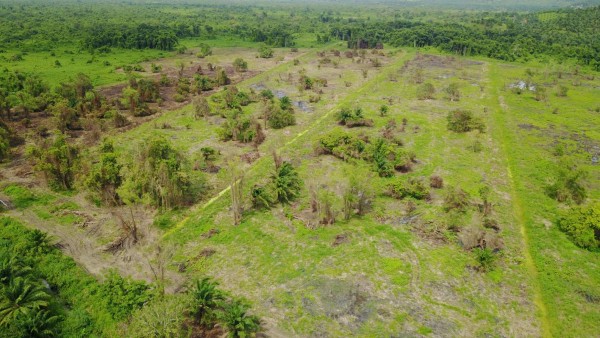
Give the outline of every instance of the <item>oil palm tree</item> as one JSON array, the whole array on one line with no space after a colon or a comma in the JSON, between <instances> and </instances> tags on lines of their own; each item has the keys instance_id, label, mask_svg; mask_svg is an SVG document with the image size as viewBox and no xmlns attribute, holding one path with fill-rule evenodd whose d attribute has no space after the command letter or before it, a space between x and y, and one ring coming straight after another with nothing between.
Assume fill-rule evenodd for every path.
<instances>
[{"instance_id":1,"label":"oil palm tree","mask_svg":"<svg viewBox=\"0 0 600 338\"><path fill-rule=\"evenodd\" d=\"M270 176L273 184L275 195L278 201L282 203L288 203L297 197L300 192L302 183L297 172L290 162L283 162L278 166L276 162L275 172Z\"/></svg>"},{"instance_id":2,"label":"oil palm tree","mask_svg":"<svg viewBox=\"0 0 600 338\"><path fill-rule=\"evenodd\" d=\"M22 277L16 277L11 279L7 286L2 287L0 305L0 327L5 326L19 318L21 315L30 316L37 310L48 306L48 302L50 297L43 286L35 284L28 280Z\"/></svg>"},{"instance_id":3,"label":"oil palm tree","mask_svg":"<svg viewBox=\"0 0 600 338\"><path fill-rule=\"evenodd\" d=\"M213 318L215 312L219 307L221 301L224 300L224 295L218 288L217 290L218 283L207 277L200 280L197 280L194 287L191 292L194 302L194 311L199 323L203 324L207 324L209 320Z\"/></svg>"},{"instance_id":4,"label":"oil palm tree","mask_svg":"<svg viewBox=\"0 0 600 338\"><path fill-rule=\"evenodd\" d=\"M241 338L250 337L260 330L260 320L257 316L251 315L247 313L249 306L238 301L235 301L227 306L220 319L228 331L228 336L232 338Z\"/></svg>"},{"instance_id":5,"label":"oil palm tree","mask_svg":"<svg viewBox=\"0 0 600 338\"><path fill-rule=\"evenodd\" d=\"M56 328L61 319L61 317L54 315L49 311L45 310L37 310L31 314L20 319L17 323L17 325L23 333L32 338L44 338L57 336L57 332Z\"/></svg>"},{"instance_id":6,"label":"oil palm tree","mask_svg":"<svg viewBox=\"0 0 600 338\"><path fill-rule=\"evenodd\" d=\"M23 261L16 255L12 255L5 251L4 250L0 257L0 284L8 285L11 280L17 277L23 277L29 274L31 270L31 268L25 265Z\"/></svg>"}]
</instances>

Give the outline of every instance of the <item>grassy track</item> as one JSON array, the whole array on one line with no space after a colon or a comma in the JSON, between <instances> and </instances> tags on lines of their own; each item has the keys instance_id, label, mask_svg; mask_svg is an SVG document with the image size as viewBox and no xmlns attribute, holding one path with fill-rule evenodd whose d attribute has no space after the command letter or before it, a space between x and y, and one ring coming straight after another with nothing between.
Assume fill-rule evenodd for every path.
<instances>
[{"instance_id":1,"label":"grassy track","mask_svg":"<svg viewBox=\"0 0 600 338\"><path fill-rule=\"evenodd\" d=\"M522 250L527 268L530 274L534 294L533 299L538 311L538 317L541 323L542 333L544 337L551 337L550 326L547 316L547 310L540 289L538 276L538 272L530 252L530 244L526 227L523 208L516 186L515 178L512 173L513 169L513 165L507 150L508 145L503 131L508 127L502 119L509 113L503 97L500 92L499 88L493 88L494 95L498 95L498 109L494 109L494 117L497 127L493 129L496 133L495 138L502 150L506 167L507 176L510 183L511 201L515 219L518 223L519 229L523 242L523 246ZM492 80L491 83L496 83Z\"/></svg>"}]
</instances>

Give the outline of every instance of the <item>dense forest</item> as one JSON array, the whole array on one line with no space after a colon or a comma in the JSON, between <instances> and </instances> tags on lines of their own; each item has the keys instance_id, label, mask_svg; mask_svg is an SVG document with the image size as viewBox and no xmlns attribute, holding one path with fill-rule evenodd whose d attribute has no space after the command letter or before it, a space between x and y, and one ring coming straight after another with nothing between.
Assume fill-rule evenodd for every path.
<instances>
[{"instance_id":1,"label":"dense forest","mask_svg":"<svg viewBox=\"0 0 600 338\"><path fill-rule=\"evenodd\" d=\"M130 11L130 5L107 4L81 5L75 11L68 5L29 5L3 4L0 8L0 15L6 23L1 27L0 49L16 47L23 51L49 51L58 43L78 43L82 49L101 52L110 47L173 50L181 38L195 37L236 36L252 42L262 42L275 47L289 47L294 45L295 35L312 32L321 43L336 39L347 41L350 48L374 48L383 44L395 46L432 46L444 51L461 55L479 55L508 61L523 60L544 55L562 60L573 59L596 70L600 69L600 43L597 38L600 7L591 7L583 9L565 9L551 12L531 13L503 12L426 12L422 10L403 11L392 8L380 16L353 16L347 8L322 10L292 7L287 12L278 7L267 12L254 7L236 5L171 6L156 4ZM107 18L104 13L111 13Z\"/></svg>"}]
</instances>

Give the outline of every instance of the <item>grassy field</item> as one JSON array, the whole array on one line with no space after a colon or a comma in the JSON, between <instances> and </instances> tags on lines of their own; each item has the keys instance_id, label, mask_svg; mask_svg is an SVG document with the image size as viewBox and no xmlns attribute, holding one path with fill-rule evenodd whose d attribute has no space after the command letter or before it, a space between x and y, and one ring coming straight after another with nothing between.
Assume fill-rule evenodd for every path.
<instances>
[{"instance_id":1,"label":"grassy field","mask_svg":"<svg viewBox=\"0 0 600 338\"><path fill-rule=\"evenodd\" d=\"M157 63L180 59L175 51L163 51L150 49L140 50L129 50L114 48L106 53L91 53L82 49L70 45L56 47L51 51L22 53L17 50L0 50L0 61L2 61L2 69L37 74L53 87L62 82L69 81L79 73L87 74L95 86L104 86L128 80L128 75L122 70L124 66L142 65L146 72L134 72L137 76L151 75L149 65L153 62ZM246 49L251 52L249 61L255 58L260 43L252 42L230 37L220 37L212 39L206 39L190 38L181 40L178 47L184 47L188 49L185 54L194 55L200 44L206 44L214 48L233 48ZM301 48L312 47L317 45L309 35L299 35L297 47ZM18 55L22 56L20 60L13 59ZM223 62L222 54L217 61Z\"/></svg>"},{"instance_id":2,"label":"grassy field","mask_svg":"<svg viewBox=\"0 0 600 338\"><path fill-rule=\"evenodd\" d=\"M246 297L253 303L254 312L263 318L267 332L274 336L466 336L531 336L584 337L597 335L600 329L600 255L575 247L555 225L557 213L567 207L549 198L543 190L553 180L562 161L569 159L589 173L586 185L591 201L600 199L600 168L591 162L600 150L600 123L597 74L583 74L565 66L533 64L506 64L484 59L467 59L408 49L383 51L385 55L366 55L380 60L382 67L335 55L329 49L344 47L337 43L318 49L278 49L273 60L252 59L257 45L238 41L218 40L210 42L216 53L202 62L229 63L242 56L258 74L237 84L240 90L267 88L290 97L293 102L307 104L308 110L296 108L296 125L278 130L266 129L267 140L256 149L248 144L218 141L217 132L223 118L194 119L192 105L171 111L126 132L113 135L118 152L132 154L141 140L161 134L193 160L201 147L210 146L222 152L216 164L225 168L227 160L258 152L258 160L243 162L245 197L254 184L265 182L275 166L270 155L274 150L297 167L304 184L301 197L289 205L277 205L269 211L253 211L247 199L242 223L234 227L230 210L229 180L223 172L207 175L212 189L189 209L156 213L151 210L136 210L149 230L137 253L116 258L98 249L87 254L81 264L97 264L94 274L102 267L117 264L123 273L151 280L143 257L152 253L157 243L175 248L171 271L173 290L181 279L211 275L232 293ZM84 211L95 218L111 218L110 212L94 206L83 196L48 193L44 187L30 188L4 184L1 191L16 207L10 215L62 237L72 230L90 246L106 245L115 234L109 221L97 232L79 228L81 215L60 210ZM406 149L415 152L417 160L410 173L397 173L395 178L380 178L366 160L347 161L314 152L315 145L328 131L340 129L367 139L376 139L391 119L404 128L394 130ZM475 254L460 247L462 233L482 227L480 188L487 186L504 247L491 271L479 271ZM342 192L352 176L367 181L376 195L371 213L344 220L340 213ZM392 199L384 193L392 180L423 179L426 183L432 174L444 178L443 189L432 189L430 201ZM144 63L141 53L114 53L111 66L99 67L103 57L88 65L83 54L76 58L70 72L78 66L100 85L123 80L113 67L121 63ZM309 228L304 220L310 213L309 188L329 192L338 213L336 224ZM454 109L470 110L486 124L486 132L455 133L447 130L447 114ZM344 106L362 107L366 118L373 120L373 126L349 129L338 124L334 116ZM463 213L445 212L442 202L453 186L470 194L470 205ZM312 92L298 88L300 74L327 79L318 102L309 102ZM523 81L547 88L547 97L539 102L528 89L518 95L510 86ZM420 100L417 95L416 73L436 88L432 99ZM56 57L29 54L18 64L45 67ZM462 95L459 101L447 100L444 87L456 82ZM244 108L244 113L258 118L264 106L258 101ZM64 67L40 71L59 83ZM190 54L159 61L170 68L179 60L196 60ZM380 105L390 106L387 116L379 116ZM561 86L569 87L566 97L556 96ZM186 39L181 43L191 48L200 42ZM320 62L326 55L337 63ZM182 275L174 270L185 265ZM146 54L148 60L162 55ZM310 47L308 39L300 47Z\"/></svg>"}]
</instances>

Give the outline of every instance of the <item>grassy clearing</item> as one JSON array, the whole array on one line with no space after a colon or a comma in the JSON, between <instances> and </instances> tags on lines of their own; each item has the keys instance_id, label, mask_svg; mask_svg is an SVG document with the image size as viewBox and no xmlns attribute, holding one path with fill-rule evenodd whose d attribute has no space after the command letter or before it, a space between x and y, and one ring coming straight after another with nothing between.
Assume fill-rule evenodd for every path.
<instances>
[{"instance_id":1,"label":"grassy clearing","mask_svg":"<svg viewBox=\"0 0 600 338\"><path fill-rule=\"evenodd\" d=\"M569 159L590 173L587 185L590 200L600 198L599 170L590 160L600 140L596 78L553 66L503 64L486 60L419 54L413 50L387 51L380 68L341 57L336 65L319 63L318 52L343 47L336 43L321 49L277 50L274 60L255 59L255 45L221 40L214 41L214 54L201 62L230 63L239 56L247 60L251 69L263 72L238 84L238 89L265 88L284 93L295 102L308 101L312 92L297 88L300 73L328 80L320 101L309 104L310 111L295 110L297 124L280 130L266 129L267 140L255 150L251 145L219 141L216 132L223 118L194 119L191 105L175 110L114 137L117 150L124 154L133 153L142 139L162 134L193 161L201 147L210 146L222 152L216 164L224 168L227 160L257 151L261 158L244 165L246 198L253 184L265 182L274 167L270 154L275 148L297 167L304 184L302 197L290 205L278 205L270 211L253 211L247 202L242 224L231 227L229 182L224 173L207 174L213 189L192 208L159 213L152 223L163 244L176 247L174 261L185 265L187 277L211 275L227 289L252 300L257 313L268 322L267 329L283 330L289 336L383 336L399 332L415 335L500 336L593 336L599 329L598 287L600 283L598 254L576 248L554 225L557 212L567 208L545 196L544 187L552 181L562 160ZM345 162L334 157L315 155L314 146L323 135L336 128L374 140L391 119L403 126L398 135L407 150L415 152L418 161L410 172L396 175L400 180L427 179L433 174L443 177L444 189L431 189L431 201L399 200L383 195L391 179L377 177L372 165L362 160ZM335 225L307 229L303 218L309 209L309 186L314 185L340 196L351 175L366 178L377 194L370 214L344 221L339 213ZM490 198L505 248L491 271L481 273L475 255L459 247L460 234L444 229L478 227L481 223L479 189L490 186ZM71 226L82 222L74 212L85 208L80 196L40 194L12 184L2 191L30 219L42 220L44 224ZM487 132L454 133L447 130L447 114L454 109L470 110L486 124ZM343 106L362 107L366 118L373 120L373 127L346 129L336 123L335 114ZM470 207L463 213L445 213L442 202L450 187L460 187L471 196ZM521 80L547 87L547 98L537 102L534 92L513 93L509 86ZM433 99L419 100L415 80L416 69L422 69L423 81L434 85ZM455 82L462 94L459 101L449 101L444 89ZM244 107L244 114L258 118L263 108L261 102ZM106 245L115 233L102 233L96 240ZM557 96L561 85L569 86L566 98ZM385 104L390 108L387 116L381 117L378 108ZM159 62L173 68L177 60L166 59ZM334 208L341 209L341 199L336 198ZM196 60L188 53L179 59ZM191 48L199 41L184 41Z\"/></svg>"},{"instance_id":2,"label":"grassy clearing","mask_svg":"<svg viewBox=\"0 0 600 338\"><path fill-rule=\"evenodd\" d=\"M184 248L177 254L177 260L189 262L189 274L212 274L229 288L246 291L246 296L256 301L257 310L263 317L276 322L293 335L316 335L326 332L338 336L353 334L376 335L398 331L420 334L451 332L456 334L473 335L512 331L527 335L539 335L533 297L522 300L522 289L527 290L525 295L533 295L532 282L524 265L519 263L523 244L512 214L512 206L505 196L510 194L503 160L496 157L498 149L491 134L451 134L446 129L446 114L453 108L473 109L489 123L492 116L483 114L482 89L489 81L484 77L486 64L451 62L451 66L427 71L426 78L439 89L454 81L460 81L464 97L458 102L445 101L440 93L435 100L422 102L416 99L415 86L411 83L410 70L400 67L415 54L404 54L346 97L316 120L311 128L288 141L281 153L299 167L306 185L316 182L336 191L351 171L358 176L372 176L372 183L380 193L388 180L374 177L370 166L357 166L328 157L315 157L312 145L335 124L333 113L343 105L361 105L376 127L352 131L375 136L388 119L408 119L407 130L402 136L407 148L415 151L420 159L416 169L404 177L417 177L440 173L448 185L460 186L475 196L483 183L493 185L495 209L503 228L503 236L507 247L498 268L486 275L475 273L471 267L476 265L474 258L455 244L457 238L450 236L448 243L440 244L416 235L406 221L405 203L383 197L376 198L374 211L366 216L311 230L293 216L308 206L308 200L303 198L290 206L277 207L271 212L247 211L241 226L231 227L228 193L200 209L169 232L168 241ZM441 209L443 191L434 193L432 205L417 201L417 217L425 222L443 223L445 216ZM264 179L273 163L267 158L254 164L246 179L247 186ZM376 109L390 98L394 100L388 117L380 117ZM331 290L352 290L361 301L351 300L338 291L339 298L330 296ZM466 225L476 221L476 213L470 212L458 219ZM476 154L469 148L475 139L483 143L484 151ZM338 236L347 236L346 242L333 246ZM398 82L389 81L390 73L399 76ZM211 256L198 255L204 250L215 251ZM217 233L208 239L200 236L212 231Z\"/></svg>"},{"instance_id":3,"label":"grassy clearing","mask_svg":"<svg viewBox=\"0 0 600 338\"><path fill-rule=\"evenodd\" d=\"M525 77L524 69L496 63L491 70L490 75L500 102L494 120L503 131L499 140L503 143L507 153L509 170L514 181L517 203L521 204L524 229L528 239L528 247L531 254L541 292L541 300L545 305L546 311L547 335L576 337L594 335L598 330L600 308L598 303L594 303L589 296L597 294L600 283L600 257L595 253L576 248L555 225L557 212L566 207L550 199L544 192L544 188L556 175L561 157L569 157L590 174L587 186L590 200L599 199L599 169L591 163L593 144L600 142L600 135L595 127L599 125L600 118L590 110L596 102L597 90L594 86L594 80L583 80L581 85L571 86L580 76L566 73L564 80L555 75L555 81L560 85L570 86L568 97L556 97L551 83L547 102L534 100L531 93L515 94L507 90L505 85ZM566 143L575 146L564 155L557 156L552 154L556 144ZM544 75L552 70L534 67L534 79L549 78Z\"/></svg>"}]
</instances>

